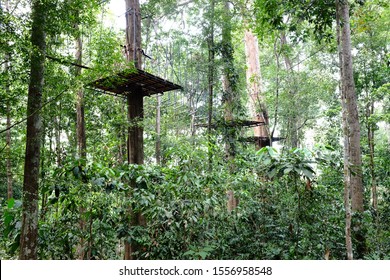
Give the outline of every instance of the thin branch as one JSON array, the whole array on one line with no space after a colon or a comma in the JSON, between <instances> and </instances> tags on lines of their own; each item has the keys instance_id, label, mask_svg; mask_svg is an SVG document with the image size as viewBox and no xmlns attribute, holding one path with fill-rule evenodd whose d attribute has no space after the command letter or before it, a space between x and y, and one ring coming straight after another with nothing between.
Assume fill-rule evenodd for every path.
<instances>
[{"instance_id":1,"label":"thin branch","mask_svg":"<svg viewBox=\"0 0 390 280\"><path fill-rule=\"evenodd\" d=\"M71 62L58 58L50 56L51 55L46 55L46 59L47 58L54 61L58 62L58 63L66 65L70 65L85 69L91 69L90 67L86 66Z\"/></svg>"},{"instance_id":2,"label":"thin branch","mask_svg":"<svg viewBox=\"0 0 390 280\"><path fill-rule=\"evenodd\" d=\"M0 153L2 153L4 149L8 146L8 143L6 143L4 147L0 150Z\"/></svg>"},{"instance_id":3,"label":"thin branch","mask_svg":"<svg viewBox=\"0 0 390 280\"><path fill-rule=\"evenodd\" d=\"M22 119L2 130L0 130L0 134L1 134L20 124L24 122L30 117L36 113L41 110L47 105L51 103L56 100L68 90L69 89L66 89L57 95L52 99L44 103L43 105L28 116L27 117Z\"/></svg>"}]
</instances>

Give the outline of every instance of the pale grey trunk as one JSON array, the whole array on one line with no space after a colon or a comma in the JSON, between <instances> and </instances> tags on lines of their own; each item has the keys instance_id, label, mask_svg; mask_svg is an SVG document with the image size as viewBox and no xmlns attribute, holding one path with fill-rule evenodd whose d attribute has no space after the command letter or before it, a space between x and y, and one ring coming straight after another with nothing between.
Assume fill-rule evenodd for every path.
<instances>
[{"instance_id":1,"label":"pale grey trunk","mask_svg":"<svg viewBox=\"0 0 390 280\"><path fill-rule=\"evenodd\" d=\"M22 224L20 240L20 248L19 259L37 259L38 233L38 197L40 166L40 153L42 125L40 113L40 109L42 104L42 94L44 82L44 77L46 45L45 27L46 13L46 6L39 0L34 0L32 3L32 16L31 39L32 48L31 55L31 69L28 94L27 115L27 125L26 148L24 171L23 194Z\"/></svg>"},{"instance_id":2,"label":"pale grey trunk","mask_svg":"<svg viewBox=\"0 0 390 280\"><path fill-rule=\"evenodd\" d=\"M290 87L289 91L290 107L290 111L289 109L290 114L288 117L288 131L289 145L292 149L298 147L299 142L298 131L298 120L296 108L296 97L298 90L298 82L294 72L292 63L287 53L283 51L283 56L285 63L286 70L289 72L289 87ZM282 49L287 45L287 41L285 33L281 31L280 40Z\"/></svg>"},{"instance_id":3,"label":"pale grey trunk","mask_svg":"<svg viewBox=\"0 0 390 280\"><path fill-rule=\"evenodd\" d=\"M360 128L358 112L357 99L354 82L352 62L349 14L349 6L348 1L337 1L336 3L338 18L338 31L341 35L340 40L339 58L341 67L342 103L344 111L344 122L345 126L344 131L345 135L344 146L344 169L349 169L344 171L345 175L345 192L346 208L347 221L346 222L346 235L347 238L350 233L356 242L356 252L355 257L362 258L366 250L365 237L363 232L362 217L357 214L354 219L347 217L353 213L360 213L364 212L363 195L362 166L360 143ZM347 248L348 252L348 258L352 258L351 248ZM349 213L349 195L351 198L351 213Z\"/></svg>"},{"instance_id":4,"label":"pale grey trunk","mask_svg":"<svg viewBox=\"0 0 390 280\"><path fill-rule=\"evenodd\" d=\"M86 139L85 124L84 93L83 88L80 87L77 91L76 116L77 114L77 138L78 154L80 158L86 158ZM77 38L75 40L75 45L76 49L75 56L75 63L82 66L82 52L83 48L82 43L81 36L77 34ZM76 80L80 75L82 70L81 67L75 67L75 76ZM76 32L78 32L79 28L77 24L75 26Z\"/></svg>"},{"instance_id":5,"label":"pale grey trunk","mask_svg":"<svg viewBox=\"0 0 390 280\"><path fill-rule=\"evenodd\" d=\"M343 74L342 84L345 95L347 114L347 118L349 137L349 156L350 168L352 168L351 176L352 198L352 212L364 212L363 198L362 165L360 143L360 126L358 113L357 98L353 74L351 47L351 35L349 19L349 6L348 1L342 1L340 4L340 15L342 27L341 40L342 40Z\"/></svg>"},{"instance_id":6,"label":"pale grey trunk","mask_svg":"<svg viewBox=\"0 0 390 280\"><path fill-rule=\"evenodd\" d=\"M374 101L369 101L369 102L366 107L366 115L367 131L367 135L369 150L370 164L369 164L371 179L371 186L372 202L372 206L375 211L379 210L378 209L378 204L377 185L375 175L375 160L374 162L375 154L375 131L373 126L374 125L370 123L370 118L374 113Z\"/></svg>"},{"instance_id":7,"label":"pale grey trunk","mask_svg":"<svg viewBox=\"0 0 390 280\"><path fill-rule=\"evenodd\" d=\"M84 92L82 87L77 89L76 102L76 120L77 118L76 133L77 134L76 141L77 145L78 155L82 163L86 158L86 141L84 103ZM82 65L82 60L83 48L81 36L79 33L80 31L78 23L74 23L76 35L75 42L75 64ZM82 236L86 233L86 221L84 216L86 211L85 207L81 206L79 208L79 225L80 231ZM85 251L86 243L83 237L80 238L79 243L76 249L77 258L81 260L85 258ZM76 66L74 72L75 79L77 80L81 74L82 68ZM88 247L88 251L92 250ZM91 235L90 239L93 237Z\"/></svg>"},{"instance_id":8,"label":"pale grey trunk","mask_svg":"<svg viewBox=\"0 0 390 280\"><path fill-rule=\"evenodd\" d=\"M339 86L341 98L342 112L343 143L343 156L344 166L343 170L344 178L344 197L345 219L345 234L347 257L348 261L353 259L352 237L351 232L351 218L350 191L351 191L350 184L349 156L349 136L347 118L347 111L345 98L344 91L342 87L343 71L343 60L341 42L340 18L339 7L339 3L337 2L336 22L337 42L339 60L340 76L340 81Z\"/></svg>"}]
</instances>

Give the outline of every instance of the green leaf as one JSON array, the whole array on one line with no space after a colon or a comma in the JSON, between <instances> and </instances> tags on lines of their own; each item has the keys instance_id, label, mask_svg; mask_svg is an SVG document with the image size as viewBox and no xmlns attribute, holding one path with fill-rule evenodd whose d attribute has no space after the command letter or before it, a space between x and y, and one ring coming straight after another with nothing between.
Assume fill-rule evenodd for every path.
<instances>
[{"instance_id":1,"label":"green leaf","mask_svg":"<svg viewBox=\"0 0 390 280\"><path fill-rule=\"evenodd\" d=\"M203 251L202 251L198 253L199 255L203 260L206 259L206 258L208 254L207 252Z\"/></svg>"},{"instance_id":2,"label":"green leaf","mask_svg":"<svg viewBox=\"0 0 390 280\"><path fill-rule=\"evenodd\" d=\"M289 167L287 168L285 168L283 172L285 174L289 174L290 172L293 168Z\"/></svg>"},{"instance_id":3,"label":"green leaf","mask_svg":"<svg viewBox=\"0 0 390 280\"><path fill-rule=\"evenodd\" d=\"M15 203L15 202L14 198L10 198L8 201L7 207L9 208L7 209L12 209Z\"/></svg>"},{"instance_id":4,"label":"green leaf","mask_svg":"<svg viewBox=\"0 0 390 280\"><path fill-rule=\"evenodd\" d=\"M277 168L273 168L269 173L268 171L268 176L269 178L273 178L275 176L277 172Z\"/></svg>"},{"instance_id":5,"label":"green leaf","mask_svg":"<svg viewBox=\"0 0 390 280\"><path fill-rule=\"evenodd\" d=\"M326 149L331 151L335 151L335 149L329 145L325 145L325 147Z\"/></svg>"},{"instance_id":6,"label":"green leaf","mask_svg":"<svg viewBox=\"0 0 390 280\"><path fill-rule=\"evenodd\" d=\"M314 175L314 172L311 171L305 168L302 168L302 171L305 176L310 179L312 179Z\"/></svg>"},{"instance_id":7,"label":"green leaf","mask_svg":"<svg viewBox=\"0 0 390 280\"><path fill-rule=\"evenodd\" d=\"M16 208L20 208L22 205L22 201L20 200L15 200L14 206L15 210Z\"/></svg>"}]
</instances>

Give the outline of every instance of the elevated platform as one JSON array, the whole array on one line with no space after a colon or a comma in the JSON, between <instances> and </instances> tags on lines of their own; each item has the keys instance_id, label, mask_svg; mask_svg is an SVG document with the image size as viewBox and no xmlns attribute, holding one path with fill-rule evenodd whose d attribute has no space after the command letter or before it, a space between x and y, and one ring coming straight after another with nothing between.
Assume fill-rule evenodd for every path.
<instances>
[{"instance_id":1,"label":"elevated platform","mask_svg":"<svg viewBox=\"0 0 390 280\"><path fill-rule=\"evenodd\" d=\"M121 95L136 94L140 94L143 96L148 96L174 90L182 89L182 87L169 81L163 79L140 69L134 68L126 71L120 72L114 75L97 80L89 84L89 86L99 89L103 91Z\"/></svg>"},{"instance_id":2,"label":"elevated platform","mask_svg":"<svg viewBox=\"0 0 390 280\"><path fill-rule=\"evenodd\" d=\"M270 139L267 137L251 136L253 137L244 137L239 139L239 141L244 142L249 142L253 143L260 142L268 141ZM272 137L272 142L275 142L280 141L286 139L282 137Z\"/></svg>"},{"instance_id":3,"label":"elevated platform","mask_svg":"<svg viewBox=\"0 0 390 280\"><path fill-rule=\"evenodd\" d=\"M265 125L265 122L248 120L234 120L230 121L220 120L221 121L216 121L211 124L211 127L215 129L217 128L230 127L256 127L258 126ZM208 127L208 124L195 124L195 126L202 127Z\"/></svg>"}]
</instances>

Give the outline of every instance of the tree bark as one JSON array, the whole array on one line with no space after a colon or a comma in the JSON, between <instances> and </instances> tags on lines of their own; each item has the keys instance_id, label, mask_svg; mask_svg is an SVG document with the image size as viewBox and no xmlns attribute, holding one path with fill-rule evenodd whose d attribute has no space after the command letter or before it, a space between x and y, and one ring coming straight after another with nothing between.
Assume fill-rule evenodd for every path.
<instances>
[{"instance_id":1,"label":"tree bark","mask_svg":"<svg viewBox=\"0 0 390 280\"><path fill-rule=\"evenodd\" d=\"M47 10L43 1L35 0L32 3L32 18L31 41L32 46L31 59L31 70L28 94L27 115L27 125L26 148L24 171L23 194L22 224L20 240L20 248L19 259L37 259L38 233L38 195L40 167L40 149L42 125L40 111L42 103L42 95L44 79L46 44L45 27Z\"/></svg>"},{"instance_id":2,"label":"tree bark","mask_svg":"<svg viewBox=\"0 0 390 280\"><path fill-rule=\"evenodd\" d=\"M235 106L240 102L237 98L237 84L234 65L234 50L232 42L231 14L229 5L229 1L225 1L224 6L222 32L222 51L221 49L223 64L223 73L222 78L223 96L222 100L224 109L224 121L232 121L234 118L234 112ZM231 173L234 174L235 170L235 166L233 160L236 154L236 148L235 144L237 133L237 128L233 127L225 127L225 154L228 161ZM234 194L234 190L228 190L226 194L228 198L227 205L228 213L238 207L238 201Z\"/></svg>"},{"instance_id":3,"label":"tree bark","mask_svg":"<svg viewBox=\"0 0 390 280\"><path fill-rule=\"evenodd\" d=\"M295 106L296 99L298 82L295 77L292 63L288 55L284 51L283 55L285 63L286 70L290 73L289 78L290 89L289 92L291 108L289 117L288 118L288 135L290 147L294 148L298 147L299 142L298 131L298 119L296 109L295 110L296 104ZM287 41L285 33L281 32L280 36L280 40L282 49L287 45Z\"/></svg>"},{"instance_id":4,"label":"tree bark","mask_svg":"<svg viewBox=\"0 0 390 280\"><path fill-rule=\"evenodd\" d=\"M157 97L156 119L156 162L159 166L161 162L161 95L158 94Z\"/></svg>"},{"instance_id":5,"label":"tree bark","mask_svg":"<svg viewBox=\"0 0 390 280\"><path fill-rule=\"evenodd\" d=\"M77 124L76 122L77 146L78 154L80 161L80 165L84 164L87 155L86 150L86 140L84 104L84 92L82 87L77 89L76 102L76 114ZM77 21L74 26L76 34L75 39L75 64L82 65L82 58L83 48L81 36L79 33L80 31ZM85 207L81 206L80 205L79 210L80 219L79 217L79 227L82 234L86 231L85 211ZM83 237L80 237L79 243L76 250L77 258L81 260L85 258L85 241ZM74 70L74 77L76 81L81 74L82 68L76 66ZM75 15L76 19L78 19L78 15Z\"/></svg>"},{"instance_id":6,"label":"tree bark","mask_svg":"<svg viewBox=\"0 0 390 280\"><path fill-rule=\"evenodd\" d=\"M212 159L213 155L212 148L213 145L212 140L212 126L213 106L213 102L214 96L213 98L214 84L214 67L215 57L214 34L214 25L215 1L211 0L210 15L210 20L209 35L207 39L208 45L208 89L209 93L208 98L208 125L207 129L208 145L208 151L209 171L212 171Z\"/></svg>"},{"instance_id":7,"label":"tree bark","mask_svg":"<svg viewBox=\"0 0 390 280\"><path fill-rule=\"evenodd\" d=\"M86 157L86 137L85 124L84 93L83 88L80 87L77 91L76 116L77 114L77 141L78 153L79 157L85 159ZM83 48L82 43L81 36L77 35L75 42L76 51L75 54L75 63L82 66L82 52ZM81 74L82 69L79 67L75 67L75 78L77 79ZM79 32L79 28L76 23L76 32Z\"/></svg>"},{"instance_id":8,"label":"tree bark","mask_svg":"<svg viewBox=\"0 0 390 280\"><path fill-rule=\"evenodd\" d=\"M127 60L134 62L135 67L141 68L142 63L141 42L141 17L139 0L125 0L126 6L126 52Z\"/></svg>"},{"instance_id":9,"label":"tree bark","mask_svg":"<svg viewBox=\"0 0 390 280\"><path fill-rule=\"evenodd\" d=\"M351 216L350 195L350 181L349 158L349 136L347 120L347 111L345 98L341 83L343 76L343 60L341 42L340 18L339 11L339 7L337 2L336 24L337 40L340 74L340 82L339 87L341 95L342 115L343 141L343 158L344 164L343 168L344 182L344 197L345 219L345 231L346 251L348 260L352 260L353 258L352 236L351 233L351 222L352 214Z\"/></svg>"},{"instance_id":10,"label":"tree bark","mask_svg":"<svg viewBox=\"0 0 390 280\"><path fill-rule=\"evenodd\" d=\"M231 24L231 15L230 10L229 3L227 0L224 5L222 32L222 47L221 52L223 64L222 86L223 90L223 95L222 99L224 110L224 121L232 121L234 118L234 110L236 105L239 101L236 97L236 91L237 89L235 77L234 60L234 51L232 43ZM232 127L233 128L226 128L225 135L225 151L226 157L229 161L234 158L236 151L235 144L236 128Z\"/></svg>"},{"instance_id":11,"label":"tree bark","mask_svg":"<svg viewBox=\"0 0 390 280\"><path fill-rule=\"evenodd\" d=\"M13 189L12 185L13 177L12 172L11 149L11 106L9 98L6 105L6 112L7 116L6 125L7 128L6 133L6 163L7 185L7 199L11 199L13 196ZM6 74L9 74L10 68L10 56L8 52L5 55L5 64L4 69ZM6 96L11 97L10 86L10 77L7 77L5 88ZM9 10L9 4L8 0L5 0L5 10L8 14Z\"/></svg>"},{"instance_id":12,"label":"tree bark","mask_svg":"<svg viewBox=\"0 0 390 280\"><path fill-rule=\"evenodd\" d=\"M6 127L7 125L6 138L6 157L7 189L7 199L11 199L13 196L13 188L12 184L13 180L12 170L11 149L11 107L9 99L7 102L7 106L6 110L7 114ZM6 59L5 70L7 74L9 70L9 57L10 56L6 55ZM7 96L10 96L10 92L9 83L7 80L6 84L7 82L5 89Z\"/></svg>"},{"instance_id":13,"label":"tree bark","mask_svg":"<svg viewBox=\"0 0 390 280\"><path fill-rule=\"evenodd\" d=\"M341 27L341 58L340 65L342 65L342 94L345 101L346 115L346 121L348 129L348 160L350 172L351 202L351 209L354 214L354 220L352 220L352 234L356 241L356 258L363 258L366 251L365 237L363 232L362 215L364 209L362 171L362 164L360 144L360 126L358 113L357 98L353 74L353 69L351 49L351 36L349 16L349 5L348 1L337 1Z\"/></svg>"},{"instance_id":14,"label":"tree bark","mask_svg":"<svg viewBox=\"0 0 390 280\"><path fill-rule=\"evenodd\" d=\"M374 101L371 101L369 96L369 90L370 89L366 88L367 96L366 95L367 100L366 109L366 120L367 132L367 136L369 151L369 156L370 160L369 163L369 167L371 179L371 184L372 206L375 211L379 210L378 209L378 201L376 181L375 174L375 163L374 159L375 155L375 131L373 125L370 120L370 118L374 113L375 108Z\"/></svg>"},{"instance_id":15,"label":"tree bark","mask_svg":"<svg viewBox=\"0 0 390 280\"><path fill-rule=\"evenodd\" d=\"M143 132L143 127L142 123L143 117L143 93L141 87L133 87L127 94L128 118L129 127L128 128L128 150L127 155L129 164L144 164ZM128 61L133 61L135 66L139 68L142 66L141 41L141 17L139 0L125 0L126 6L126 52ZM140 245L132 237L132 241L125 240L125 259L139 259L141 255L137 255L142 249ZM142 213L135 212L132 206L129 210L130 222L130 227L141 226L146 226L146 221ZM135 182L133 179L130 183L131 188L135 189Z\"/></svg>"},{"instance_id":16,"label":"tree bark","mask_svg":"<svg viewBox=\"0 0 390 280\"><path fill-rule=\"evenodd\" d=\"M250 111L254 121L258 121L266 123L265 125L254 127L254 137L260 137L264 139L269 139L269 134L268 127L269 122L268 113L265 105L263 96L261 94L261 74L259 56L258 41L254 34L249 30L245 30L245 48L247 69L246 73L247 85L249 96L249 103ZM265 141L258 141L256 145L256 149L259 149L263 147L271 145L270 139Z\"/></svg>"}]
</instances>

